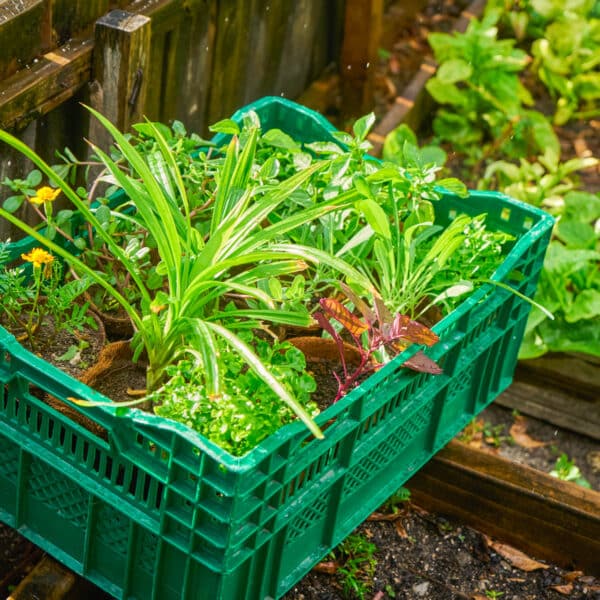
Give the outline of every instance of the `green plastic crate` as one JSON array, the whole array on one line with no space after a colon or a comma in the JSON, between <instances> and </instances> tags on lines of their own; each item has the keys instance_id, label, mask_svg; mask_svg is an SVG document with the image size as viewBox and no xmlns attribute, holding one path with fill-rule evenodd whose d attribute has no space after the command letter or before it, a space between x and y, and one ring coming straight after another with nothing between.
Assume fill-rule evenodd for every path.
<instances>
[{"instance_id":1,"label":"green plastic crate","mask_svg":"<svg viewBox=\"0 0 600 600\"><path fill-rule=\"evenodd\" d=\"M441 364L445 373L435 376L412 372L400 366L416 349L409 349L316 419L325 429L325 440L316 441L301 423L287 425L244 457L234 458L188 428L135 409L118 418L112 408L74 408L106 428L107 438L96 436L39 400L40 389L68 402L68 396L104 401L102 396L22 348L10 334L0 328L0 518L69 567L119 598L147 600L192 599L250 600L279 597L391 495L478 413L511 383L530 304L499 287L490 285L480 289L434 328L441 340L427 353ZM532 297L554 220L545 213L497 193L474 192L465 200L448 193L436 206L440 220L449 221L460 212L476 215L486 211L491 226L518 237L495 276ZM276 127L304 140L330 139L331 126L322 116L282 98L265 98L233 115L238 120L250 107L258 112L265 129ZM509 280L515 269L523 275L517 283Z\"/></svg>"}]
</instances>

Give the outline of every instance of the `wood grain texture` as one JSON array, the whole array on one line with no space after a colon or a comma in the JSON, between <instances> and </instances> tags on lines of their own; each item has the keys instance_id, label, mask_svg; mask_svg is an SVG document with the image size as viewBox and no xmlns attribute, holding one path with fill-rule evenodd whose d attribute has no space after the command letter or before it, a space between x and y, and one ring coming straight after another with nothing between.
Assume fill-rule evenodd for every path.
<instances>
[{"instance_id":1,"label":"wood grain texture","mask_svg":"<svg viewBox=\"0 0 600 600\"><path fill-rule=\"evenodd\" d=\"M382 34L384 5L383 0L347 0L346 5L344 32L340 66L340 73L344 103L343 110L345 118L355 119L368 111L373 106L373 86L375 70L371 66L377 61L377 52Z\"/></svg>"},{"instance_id":2,"label":"wood grain texture","mask_svg":"<svg viewBox=\"0 0 600 600\"><path fill-rule=\"evenodd\" d=\"M523 413L590 437L596 440L600 440L600 394L593 399L586 399L578 393L569 392L555 385L549 385L541 386L533 380L521 374L519 379L514 382L509 389L497 398L496 402L502 406L515 409Z\"/></svg>"},{"instance_id":3,"label":"wood grain texture","mask_svg":"<svg viewBox=\"0 0 600 600\"><path fill-rule=\"evenodd\" d=\"M231 114L242 105L244 96L243 84L249 55L250 28L247 26L255 0L220 0L217 4L214 59L210 82L210 95L208 113L208 122L213 123ZM261 73L257 73L256 77L261 77Z\"/></svg>"},{"instance_id":4,"label":"wood grain texture","mask_svg":"<svg viewBox=\"0 0 600 600\"><path fill-rule=\"evenodd\" d=\"M48 10L47 0L4 0L0 5L0 80L9 76L21 69L26 69L35 58L48 49L48 35L49 31L47 26Z\"/></svg>"},{"instance_id":5,"label":"wood grain texture","mask_svg":"<svg viewBox=\"0 0 600 600\"><path fill-rule=\"evenodd\" d=\"M548 560L569 569L580 569L591 575L600 575L600 493L566 482L558 480L544 473L505 459L499 456L471 448L457 442L451 442L406 484L416 504L433 511L453 516L538 558Z\"/></svg>"},{"instance_id":6,"label":"wood grain texture","mask_svg":"<svg viewBox=\"0 0 600 600\"><path fill-rule=\"evenodd\" d=\"M30 69L21 71L0 85L0 128L9 129L23 126L42 115L47 113L63 102L72 97L82 86L90 80L91 70L92 40L74 40L71 44L46 54Z\"/></svg>"},{"instance_id":7,"label":"wood grain texture","mask_svg":"<svg viewBox=\"0 0 600 600\"><path fill-rule=\"evenodd\" d=\"M150 19L146 16L135 14L120 10L113 10L96 22L94 40L94 64L93 75L98 87L95 91L93 107L105 116L121 131L128 131L131 125L143 119L150 59ZM93 143L106 150L112 141L112 136L93 118L90 123L89 138Z\"/></svg>"},{"instance_id":8,"label":"wood grain texture","mask_svg":"<svg viewBox=\"0 0 600 600\"><path fill-rule=\"evenodd\" d=\"M214 48L216 13L216 0L190 0L176 11L168 10L153 15L152 20L152 37L149 79L149 93L146 99L146 114L149 118L168 122L174 119L181 120L191 131L201 131L205 128Z\"/></svg>"}]
</instances>

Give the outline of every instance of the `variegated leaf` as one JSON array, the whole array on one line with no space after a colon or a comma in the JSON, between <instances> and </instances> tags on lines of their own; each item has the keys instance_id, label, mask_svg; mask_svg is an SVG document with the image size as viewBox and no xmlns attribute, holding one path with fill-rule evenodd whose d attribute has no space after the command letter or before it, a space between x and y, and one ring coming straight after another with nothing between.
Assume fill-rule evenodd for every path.
<instances>
[{"instance_id":1,"label":"variegated leaf","mask_svg":"<svg viewBox=\"0 0 600 600\"><path fill-rule=\"evenodd\" d=\"M368 325L363 321L352 313L337 300L330 298L325 298L320 300L320 305L326 314L337 321L348 330L350 334L357 337L367 330L368 330Z\"/></svg>"}]
</instances>

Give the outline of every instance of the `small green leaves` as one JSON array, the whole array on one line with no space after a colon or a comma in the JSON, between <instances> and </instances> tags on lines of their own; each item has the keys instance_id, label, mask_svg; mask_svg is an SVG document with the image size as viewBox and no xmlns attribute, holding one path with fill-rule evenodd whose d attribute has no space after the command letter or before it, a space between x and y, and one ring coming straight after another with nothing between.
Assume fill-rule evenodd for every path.
<instances>
[{"instance_id":1,"label":"small green leaves","mask_svg":"<svg viewBox=\"0 0 600 600\"><path fill-rule=\"evenodd\" d=\"M230 135L239 135L240 131L240 127L236 122L231 119L224 119L208 127L210 131L216 133L220 133Z\"/></svg>"},{"instance_id":2,"label":"small green leaves","mask_svg":"<svg viewBox=\"0 0 600 600\"><path fill-rule=\"evenodd\" d=\"M375 122L375 113L370 113L360 118L354 123L353 128L353 132L358 141L363 141L367 136L370 130Z\"/></svg>"},{"instance_id":3,"label":"small green leaves","mask_svg":"<svg viewBox=\"0 0 600 600\"><path fill-rule=\"evenodd\" d=\"M3 204L3 208L9 213L13 213L19 210L23 203L25 196L21 195L17 196L15 195L9 197L5 200Z\"/></svg>"},{"instance_id":4,"label":"small green leaves","mask_svg":"<svg viewBox=\"0 0 600 600\"><path fill-rule=\"evenodd\" d=\"M460 58L454 58L443 63L438 70L437 77L443 84L452 84L469 79L472 75L473 71L472 66L464 60Z\"/></svg>"}]
</instances>

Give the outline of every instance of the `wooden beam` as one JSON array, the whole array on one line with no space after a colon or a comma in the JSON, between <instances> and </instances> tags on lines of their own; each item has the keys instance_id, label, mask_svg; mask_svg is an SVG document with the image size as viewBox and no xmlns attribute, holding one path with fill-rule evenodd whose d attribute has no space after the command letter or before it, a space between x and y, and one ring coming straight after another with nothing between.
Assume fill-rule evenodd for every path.
<instances>
[{"instance_id":1,"label":"wooden beam","mask_svg":"<svg viewBox=\"0 0 600 600\"><path fill-rule=\"evenodd\" d=\"M49 0L2 0L0 6L0 79L7 77L21 69L28 67L35 57L48 49L49 37L51 30L48 26Z\"/></svg>"},{"instance_id":2,"label":"wooden beam","mask_svg":"<svg viewBox=\"0 0 600 600\"><path fill-rule=\"evenodd\" d=\"M600 576L600 493L554 478L547 474L487 452L471 448L454 440L405 484L416 504L434 512L450 515L490 535L505 541L538 558L548 560L569 569L580 569L591 575Z\"/></svg>"},{"instance_id":3,"label":"wooden beam","mask_svg":"<svg viewBox=\"0 0 600 600\"><path fill-rule=\"evenodd\" d=\"M95 27L94 56L94 79L99 83L94 107L104 115L121 131L126 131L132 123L140 121L142 117L148 76L150 51L150 19L142 15L137 15L121 10L114 10L98 20Z\"/></svg>"},{"instance_id":4,"label":"wooden beam","mask_svg":"<svg viewBox=\"0 0 600 600\"><path fill-rule=\"evenodd\" d=\"M373 104L374 65L377 60L377 54L382 32L384 4L382 0L346 0L343 41L339 68L342 85L342 97L344 98L343 117L353 119L360 116L369 110Z\"/></svg>"},{"instance_id":5,"label":"wooden beam","mask_svg":"<svg viewBox=\"0 0 600 600\"><path fill-rule=\"evenodd\" d=\"M540 385L535 379L521 372L519 375L520 379L515 381L508 390L499 396L496 401L499 405L517 410L523 413L590 437L596 440L600 440L600 394L592 398L585 398L580 394L570 393L551 383Z\"/></svg>"},{"instance_id":6,"label":"wooden beam","mask_svg":"<svg viewBox=\"0 0 600 600\"><path fill-rule=\"evenodd\" d=\"M30 600L38 598L45 600L72 600L78 598L85 598L89 600L106 598L106 594L102 592L92 584L74 573L57 561L46 554L11 593L7 600Z\"/></svg>"},{"instance_id":7,"label":"wooden beam","mask_svg":"<svg viewBox=\"0 0 600 600\"><path fill-rule=\"evenodd\" d=\"M48 112L75 94L90 78L91 70L92 40L73 40L70 44L46 54L30 69L22 70L10 78L0 83L0 128L7 129L21 127Z\"/></svg>"}]
</instances>

